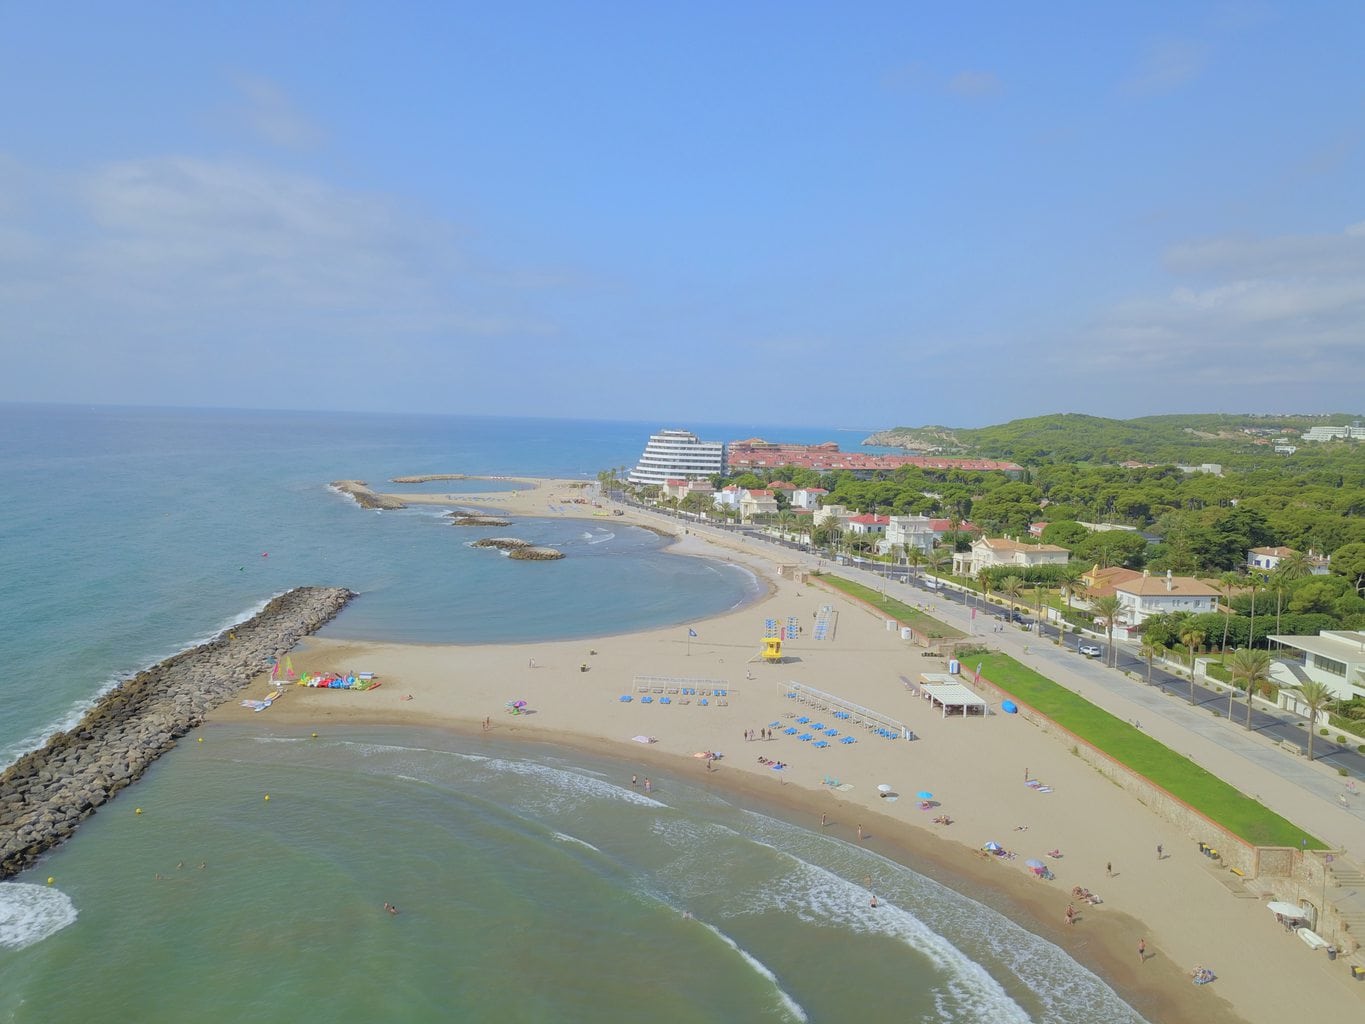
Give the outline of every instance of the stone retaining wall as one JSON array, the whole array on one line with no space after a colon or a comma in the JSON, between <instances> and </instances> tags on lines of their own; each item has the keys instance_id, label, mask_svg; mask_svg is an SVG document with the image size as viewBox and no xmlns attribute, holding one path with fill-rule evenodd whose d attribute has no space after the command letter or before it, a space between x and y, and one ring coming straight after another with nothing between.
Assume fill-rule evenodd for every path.
<instances>
[{"instance_id":1,"label":"stone retaining wall","mask_svg":"<svg viewBox=\"0 0 1365 1024\"><path fill-rule=\"evenodd\" d=\"M66 840L82 820L139 777L155 759L175 745L175 740L200 723L208 712L233 697L275 657L280 657L336 615L355 594L340 588L298 588L272 600L260 613L200 646L184 651L128 679L103 697L72 730L52 736L43 747L22 757L0 775L0 881L33 865L43 853Z\"/></svg>"}]
</instances>

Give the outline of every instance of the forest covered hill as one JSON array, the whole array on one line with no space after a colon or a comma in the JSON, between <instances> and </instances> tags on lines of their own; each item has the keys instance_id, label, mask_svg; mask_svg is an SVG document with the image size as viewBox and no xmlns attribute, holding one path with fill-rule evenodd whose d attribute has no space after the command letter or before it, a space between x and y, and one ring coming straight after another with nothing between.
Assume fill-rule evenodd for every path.
<instances>
[{"instance_id":1,"label":"forest covered hill","mask_svg":"<svg viewBox=\"0 0 1365 1024\"><path fill-rule=\"evenodd\" d=\"M1356 423L1361 414L1312 415L1200 414L1161 415L1125 420L1065 413L1019 419L982 428L951 428L942 426L898 427L874 433L863 444L905 448L937 454L1006 459L1024 464L1079 463L1114 464L1129 461L1163 464L1217 463L1242 470L1262 466L1273 459L1311 458L1321 448L1350 446L1365 458L1365 443L1354 441L1320 444L1300 442L1299 435L1315 425ZM1275 454L1273 441L1284 437L1299 450L1292 455Z\"/></svg>"}]
</instances>

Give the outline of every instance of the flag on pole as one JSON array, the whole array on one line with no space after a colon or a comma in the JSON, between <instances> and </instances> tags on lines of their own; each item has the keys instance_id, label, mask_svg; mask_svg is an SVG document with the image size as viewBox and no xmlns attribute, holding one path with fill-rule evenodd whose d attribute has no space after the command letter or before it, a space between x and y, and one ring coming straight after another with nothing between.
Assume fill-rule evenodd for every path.
<instances>
[{"instance_id":1,"label":"flag on pole","mask_svg":"<svg viewBox=\"0 0 1365 1024\"><path fill-rule=\"evenodd\" d=\"M974 606L971 609L971 618L975 620L977 610Z\"/></svg>"},{"instance_id":2,"label":"flag on pole","mask_svg":"<svg viewBox=\"0 0 1365 1024\"><path fill-rule=\"evenodd\" d=\"M981 673L982 663L978 663L975 669L974 679L974 683L979 684L981 680Z\"/></svg>"},{"instance_id":3,"label":"flag on pole","mask_svg":"<svg viewBox=\"0 0 1365 1024\"><path fill-rule=\"evenodd\" d=\"M697 632L693 629L689 628L688 632L689 638L694 638L698 636Z\"/></svg>"}]
</instances>

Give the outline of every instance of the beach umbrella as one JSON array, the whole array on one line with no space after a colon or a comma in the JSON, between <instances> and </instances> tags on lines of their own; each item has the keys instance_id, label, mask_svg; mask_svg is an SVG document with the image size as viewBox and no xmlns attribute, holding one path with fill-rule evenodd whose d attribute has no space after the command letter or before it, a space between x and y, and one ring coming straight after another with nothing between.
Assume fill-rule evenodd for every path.
<instances>
[{"instance_id":1,"label":"beach umbrella","mask_svg":"<svg viewBox=\"0 0 1365 1024\"><path fill-rule=\"evenodd\" d=\"M921 800L931 800L933 797L933 793L926 791L921 791L917 794L917 798Z\"/></svg>"},{"instance_id":2,"label":"beach umbrella","mask_svg":"<svg viewBox=\"0 0 1365 1024\"><path fill-rule=\"evenodd\" d=\"M514 702L512 706L519 708L527 707L527 701L523 700L518 700Z\"/></svg>"},{"instance_id":3,"label":"beach umbrella","mask_svg":"<svg viewBox=\"0 0 1365 1024\"><path fill-rule=\"evenodd\" d=\"M985 844L984 849L991 852L997 852L1003 849L1001 845L994 841L991 841Z\"/></svg>"},{"instance_id":4,"label":"beach umbrella","mask_svg":"<svg viewBox=\"0 0 1365 1024\"><path fill-rule=\"evenodd\" d=\"M1045 869L1046 865L1041 860L1035 859L1030 859L1025 862L1027 866L1035 870Z\"/></svg>"},{"instance_id":5,"label":"beach umbrella","mask_svg":"<svg viewBox=\"0 0 1365 1024\"><path fill-rule=\"evenodd\" d=\"M878 791L882 793L888 793L892 791L893 787L889 784L879 784L877 787Z\"/></svg>"}]
</instances>

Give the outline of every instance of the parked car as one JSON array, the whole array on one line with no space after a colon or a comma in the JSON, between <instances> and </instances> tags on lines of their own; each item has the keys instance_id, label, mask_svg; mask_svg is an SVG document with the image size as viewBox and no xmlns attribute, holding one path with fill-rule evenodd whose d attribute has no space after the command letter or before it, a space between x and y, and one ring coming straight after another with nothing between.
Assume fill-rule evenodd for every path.
<instances>
[{"instance_id":1,"label":"parked car","mask_svg":"<svg viewBox=\"0 0 1365 1024\"><path fill-rule=\"evenodd\" d=\"M1101 654L1101 649L1099 645L1089 642L1081 642L1078 646L1079 652L1086 657L1099 657Z\"/></svg>"}]
</instances>

